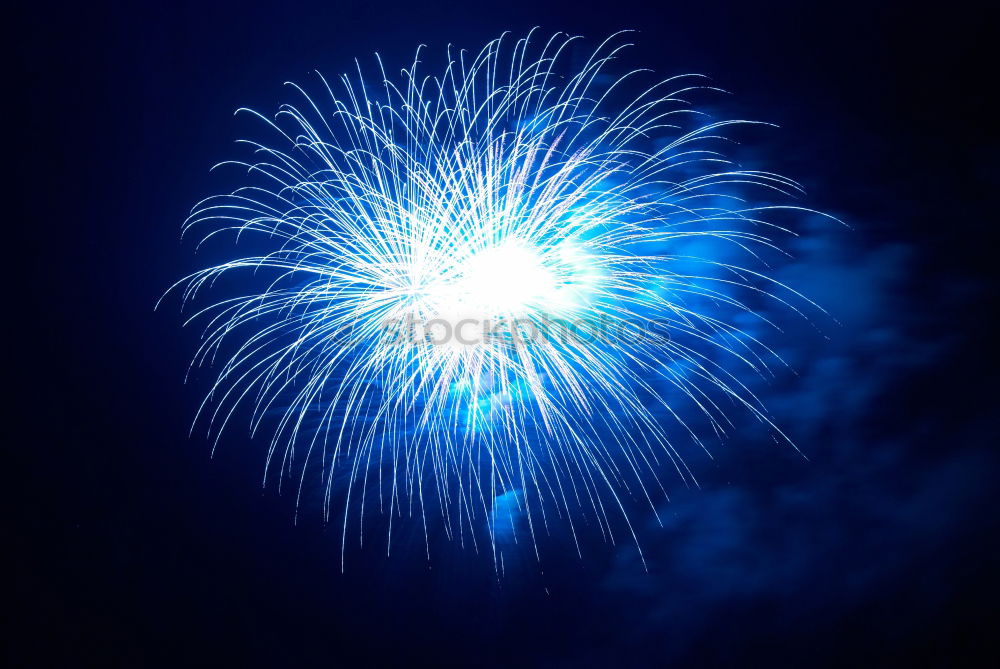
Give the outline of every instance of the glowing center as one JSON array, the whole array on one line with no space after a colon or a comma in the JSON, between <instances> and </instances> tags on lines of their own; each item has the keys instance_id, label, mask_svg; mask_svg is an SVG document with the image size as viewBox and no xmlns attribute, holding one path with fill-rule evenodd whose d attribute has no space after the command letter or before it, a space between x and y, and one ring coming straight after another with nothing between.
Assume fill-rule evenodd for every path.
<instances>
[{"instance_id":1,"label":"glowing center","mask_svg":"<svg viewBox=\"0 0 1000 669\"><path fill-rule=\"evenodd\" d=\"M553 298L557 290L556 280L537 253L532 249L517 242L509 242L502 245L481 251L468 258L460 267L456 284L456 296L461 304L460 310L474 312L484 316L519 315L532 308L544 308Z\"/></svg>"}]
</instances>

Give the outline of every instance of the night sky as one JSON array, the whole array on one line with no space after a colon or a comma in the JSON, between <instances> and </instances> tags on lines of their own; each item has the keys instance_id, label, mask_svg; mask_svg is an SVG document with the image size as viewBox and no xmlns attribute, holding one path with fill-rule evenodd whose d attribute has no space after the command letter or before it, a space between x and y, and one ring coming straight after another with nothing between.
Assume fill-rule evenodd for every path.
<instances>
[{"instance_id":1,"label":"night sky","mask_svg":"<svg viewBox=\"0 0 1000 669\"><path fill-rule=\"evenodd\" d=\"M997 666L998 439L992 278L996 270L997 137L985 11L957 1L926 11L904 2L607 2L594 6L538 0L525 3L90 3L72 8L36 3L12 18L15 78L7 85L14 180L9 256L25 266L8 273L11 379L7 435L12 593L5 598L16 666L483 666L604 667ZM212 458L208 440L187 433L207 379L182 382L199 333L182 327L176 301L154 313L153 304L176 279L206 263L178 233L191 205L221 188L208 168L236 154L233 141L250 130L232 111L244 105L269 113L289 97L285 80L307 81L315 69L335 76L376 51L395 67L407 66L418 43L440 52L449 43L475 50L507 29L520 36L534 26L601 39L619 28L637 29L627 65L652 67L660 75L701 72L734 95L713 98L711 114L771 121L781 128L756 134L740 156L804 183L807 204L842 219L846 227L807 218L777 275L829 311L812 325L792 324L772 343L793 368L753 387L803 455L746 425L691 464L701 488L665 478L672 500L659 508L662 528L647 509L634 515L647 567L626 538L612 546L584 531L582 559L553 537L540 564L528 547L514 548L500 578L489 555L437 540L430 561L418 527L386 558L382 545L348 546L343 574L339 526L325 526L317 504L295 512L295 494L262 479L267 442L234 429Z\"/></svg>"}]
</instances>

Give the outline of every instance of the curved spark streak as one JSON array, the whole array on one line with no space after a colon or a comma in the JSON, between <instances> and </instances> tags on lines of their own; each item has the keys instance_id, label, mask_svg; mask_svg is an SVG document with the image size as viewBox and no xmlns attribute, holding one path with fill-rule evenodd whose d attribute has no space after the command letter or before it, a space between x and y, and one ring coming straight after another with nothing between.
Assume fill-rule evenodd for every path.
<instances>
[{"instance_id":1,"label":"curved spark streak","mask_svg":"<svg viewBox=\"0 0 1000 669\"><path fill-rule=\"evenodd\" d=\"M246 169L248 186L198 203L183 229L205 228L203 242L224 233L258 235L265 251L201 270L180 282L185 305L222 276L243 270L272 279L250 294L213 303L191 316L206 321L203 341L191 367L222 361L200 412L216 442L241 405L251 406L251 433L260 430L266 416L278 415L266 463L288 473L297 466L300 498L308 471L319 469L329 520L334 495L341 497L344 542L354 509L362 537L365 513L373 506L388 518L387 551L398 517L420 516L426 539L428 509L438 508L447 535L477 544L475 528L486 526L496 555L495 500L516 500L533 540L558 515L576 532L577 517L593 517L608 540L615 541L614 516L632 532L623 500L643 497L653 507L663 468L696 483L675 445L673 432L705 448L674 406L681 398L707 417L718 436L731 426L721 405L741 406L780 434L753 393L728 366L765 374L778 356L726 316L736 311L755 313L736 291L772 297L792 309L801 295L756 271L676 251L682 241L704 237L733 245L753 260L784 228L763 219L774 211L801 207L750 207L739 194L747 189L790 195L802 189L779 174L738 169L717 149L727 128L751 121L719 121L684 130L696 113L683 100L684 94L707 87L697 74L667 78L617 106L643 71L612 79L604 72L625 46L616 34L601 44L577 72L563 75L577 38L555 35L537 49L530 36L512 43L502 36L474 57L448 49L447 66L438 78L419 73L419 58L394 81L378 60L381 82L366 84L360 69L334 87L320 75L324 94L314 98L294 84L303 104L282 106L273 120L247 109L269 126L277 146L247 140L255 161L230 163ZM469 322L516 323L505 335L467 344L401 336L397 324L428 324L435 320L446 328ZM706 313L690 302L717 305Z\"/></svg>"}]
</instances>

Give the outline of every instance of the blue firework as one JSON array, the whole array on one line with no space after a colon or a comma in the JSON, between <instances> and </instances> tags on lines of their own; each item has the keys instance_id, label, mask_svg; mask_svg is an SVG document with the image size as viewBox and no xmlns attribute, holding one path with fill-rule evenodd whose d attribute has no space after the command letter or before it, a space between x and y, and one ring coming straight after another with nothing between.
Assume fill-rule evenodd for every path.
<instances>
[{"instance_id":1,"label":"blue firework","mask_svg":"<svg viewBox=\"0 0 1000 669\"><path fill-rule=\"evenodd\" d=\"M793 310L809 301L765 275L757 256L776 248L775 210L808 211L793 205L753 204L801 191L793 181L769 172L741 169L725 157L725 134L744 120L708 121L684 97L709 88L701 76L685 75L642 86L643 70L615 77L606 72L627 45L614 35L581 61L576 37L496 39L475 55L449 50L444 68L433 77L422 72L419 57L397 76L389 76L378 59L375 77L352 74L332 83L320 76L312 93L292 84L299 102L284 105L272 119L256 113L268 139L243 141L251 150L241 163L245 186L198 203L184 227L207 238L227 235L260 251L204 269L178 283L185 303L196 301L205 336L193 364L210 367L215 378L198 415L215 440L238 418L271 440L266 468L294 478L300 494L318 482L327 518L363 533L366 515L378 514L388 521L387 547L398 523L440 524L448 535L478 545L484 535L493 546L512 531L513 507L531 539L558 521L575 533L581 518L591 519L610 540L631 529L627 508L638 498L655 510L665 474L695 482L681 455L680 442L704 448L692 414L716 436L731 428L727 412L745 410L782 436L741 376L765 373L779 358L735 314L758 315L742 294L771 298ZM224 275L236 275L253 288L246 294L203 302L203 294ZM746 261L690 253L702 239L730 247Z\"/></svg>"}]
</instances>

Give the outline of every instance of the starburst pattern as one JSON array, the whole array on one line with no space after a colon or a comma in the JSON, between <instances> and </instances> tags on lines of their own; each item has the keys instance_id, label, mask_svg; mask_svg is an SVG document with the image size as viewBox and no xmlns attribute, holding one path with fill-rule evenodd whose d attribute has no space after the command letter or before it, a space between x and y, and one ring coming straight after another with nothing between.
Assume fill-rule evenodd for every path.
<instances>
[{"instance_id":1,"label":"starburst pattern","mask_svg":"<svg viewBox=\"0 0 1000 669\"><path fill-rule=\"evenodd\" d=\"M419 58L396 78L387 75L379 59L376 82L358 72L332 84L322 77L312 95L292 84L301 102L284 105L273 119L257 114L272 139L252 142L253 160L228 164L245 168L246 186L199 203L184 227L208 239L229 233L263 251L201 270L178 284L187 304L225 275L238 274L254 288L249 293L206 304L191 317L206 327L194 367L211 366L216 377L200 413L215 440L246 406L252 431L269 430L268 468L295 478L300 497L308 479L320 480L327 516L363 533L367 514L388 518L388 547L395 522L439 522L449 535L478 546L481 529L496 547L498 501L516 505L531 539L560 521L575 533L580 518L592 519L611 541L629 522L624 500L644 499L655 509L665 471L694 482L677 442L705 446L688 418L692 406L718 436L731 426L726 413L739 407L779 432L740 375L766 372L778 357L732 314L757 315L740 293L770 297L793 310L809 301L752 267L786 230L767 220L778 210L808 212L793 205L754 205L746 193L793 196L800 187L778 174L741 169L724 157L725 133L744 120L711 121L684 100L710 88L703 77L687 74L642 87L643 70L613 78L607 73L626 45L616 34L581 61L579 40L557 35L545 41L532 34L524 39L498 38L476 55L450 50L441 74L423 75ZM687 253L693 239L732 246L748 260L740 265Z\"/></svg>"}]
</instances>

